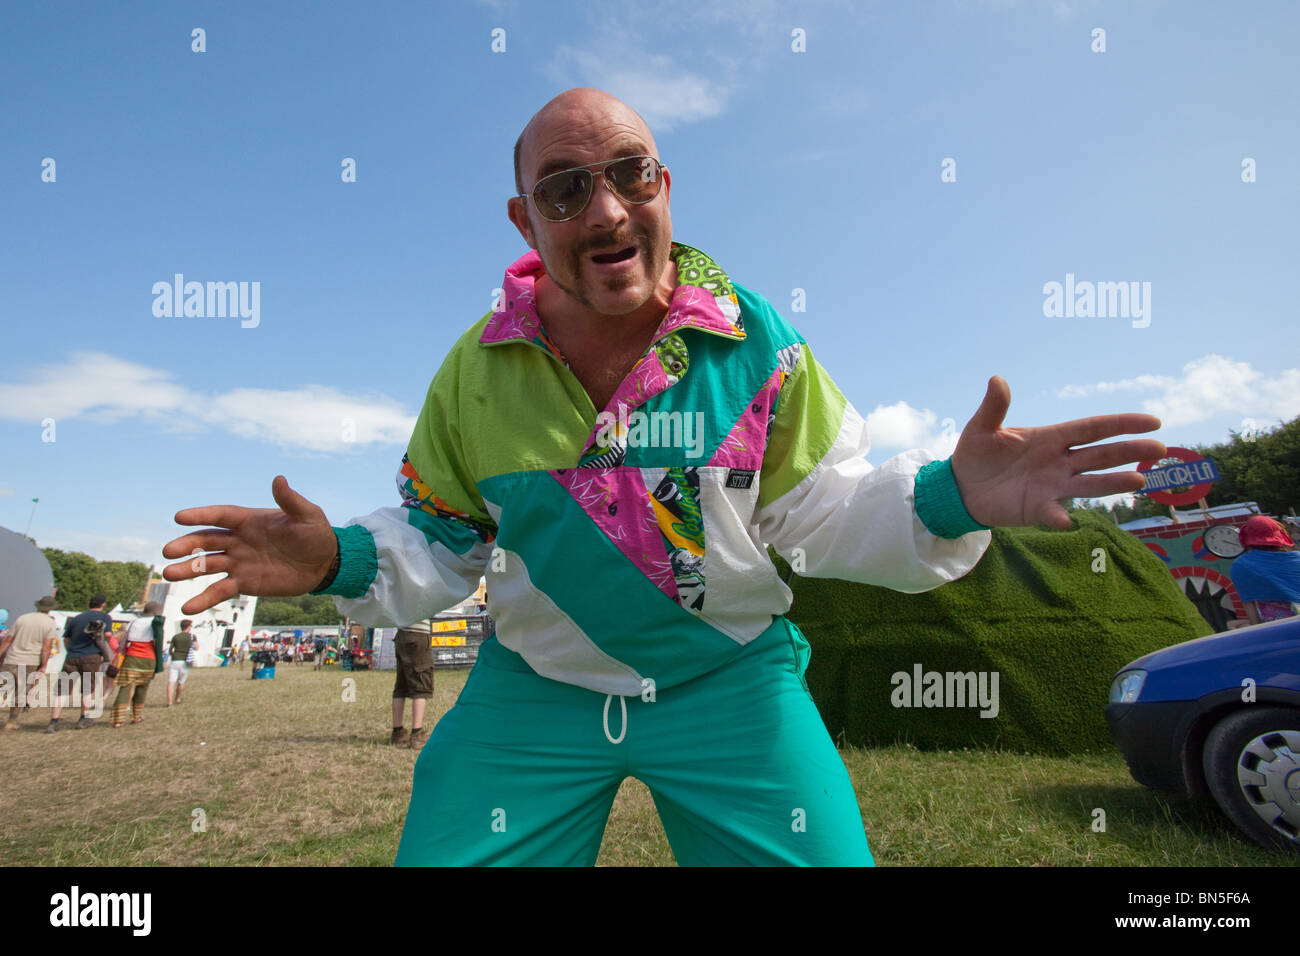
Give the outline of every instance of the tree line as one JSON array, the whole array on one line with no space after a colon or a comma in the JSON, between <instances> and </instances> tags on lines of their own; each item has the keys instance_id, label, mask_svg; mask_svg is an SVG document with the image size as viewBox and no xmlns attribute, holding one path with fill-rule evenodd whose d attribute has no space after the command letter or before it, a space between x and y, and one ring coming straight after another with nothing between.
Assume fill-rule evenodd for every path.
<instances>
[{"instance_id":1,"label":"tree line","mask_svg":"<svg viewBox=\"0 0 1300 956\"><path fill-rule=\"evenodd\" d=\"M106 597L109 610L120 603L126 609L142 600L150 571L147 565L140 562L98 561L89 555L78 552L67 552L53 548L41 548L52 570L57 594L57 607L67 610L85 610L92 595L101 594Z\"/></svg>"}]
</instances>

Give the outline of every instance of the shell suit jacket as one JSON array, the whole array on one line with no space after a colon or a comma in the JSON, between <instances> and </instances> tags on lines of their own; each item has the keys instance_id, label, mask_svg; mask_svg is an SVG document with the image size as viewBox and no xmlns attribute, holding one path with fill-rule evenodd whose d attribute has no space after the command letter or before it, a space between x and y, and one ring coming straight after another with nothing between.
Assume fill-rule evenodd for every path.
<instances>
[{"instance_id":1,"label":"shell suit jacket","mask_svg":"<svg viewBox=\"0 0 1300 956\"><path fill-rule=\"evenodd\" d=\"M499 304L456 341L431 384L397 477L402 502L339 527L340 569L326 588L342 614L376 626L402 626L434 615L471 594L484 575L497 638L540 675L602 693L629 696L671 687L723 665L788 612L793 597L765 550L769 544L802 574L873 584L916 594L965 575L983 555L992 535L965 512L948 463L912 450L873 468L864 458L869 446L865 422L814 358L806 341L761 297L737 284L704 252L673 242L679 282L651 346L600 411L546 336L535 306L534 282L544 269L532 250L507 269Z\"/></svg>"}]
</instances>

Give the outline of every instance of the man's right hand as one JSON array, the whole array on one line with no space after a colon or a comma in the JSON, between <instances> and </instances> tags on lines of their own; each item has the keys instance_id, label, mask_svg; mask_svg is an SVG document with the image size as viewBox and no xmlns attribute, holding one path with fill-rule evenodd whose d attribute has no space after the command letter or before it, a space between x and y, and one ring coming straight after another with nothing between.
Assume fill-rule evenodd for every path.
<instances>
[{"instance_id":1,"label":"man's right hand","mask_svg":"<svg viewBox=\"0 0 1300 956\"><path fill-rule=\"evenodd\" d=\"M285 477L277 475L272 484L273 497L280 508L254 509L235 506L213 506L185 509L174 515L177 524L211 526L173 540L163 547L162 555L169 559L186 559L163 569L163 577L170 581L186 580L207 574L224 572L228 575L185 603L180 612L194 615L240 594L260 596L294 596L308 593L323 580L335 557L338 542L328 520L320 508L291 489ZM200 564L195 549L207 553Z\"/></svg>"}]
</instances>

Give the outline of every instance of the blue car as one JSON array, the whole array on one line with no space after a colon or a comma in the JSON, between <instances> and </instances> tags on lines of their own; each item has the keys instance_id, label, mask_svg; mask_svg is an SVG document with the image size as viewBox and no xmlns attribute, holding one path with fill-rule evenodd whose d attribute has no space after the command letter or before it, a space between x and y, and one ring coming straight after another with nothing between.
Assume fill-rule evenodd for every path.
<instances>
[{"instance_id":1,"label":"blue car","mask_svg":"<svg viewBox=\"0 0 1300 956\"><path fill-rule=\"evenodd\" d=\"M1147 786L1196 799L1211 797L1238 828L1261 845L1300 852L1300 618L1294 617L1185 642L1138 658L1120 671L1112 682L1106 714L1111 733L1135 780Z\"/></svg>"}]
</instances>

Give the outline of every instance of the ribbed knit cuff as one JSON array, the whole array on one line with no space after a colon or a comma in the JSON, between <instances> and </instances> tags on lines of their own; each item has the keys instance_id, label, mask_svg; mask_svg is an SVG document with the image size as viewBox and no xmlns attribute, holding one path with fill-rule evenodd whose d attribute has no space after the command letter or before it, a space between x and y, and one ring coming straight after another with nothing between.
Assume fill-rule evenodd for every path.
<instances>
[{"instance_id":1,"label":"ribbed knit cuff","mask_svg":"<svg viewBox=\"0 0 1300 956\"><path fill-rule=\"evenodd\" d=\"M931 533L938 537L953 539L977 530L989 530L989 527L974 520L967 511L962 501L949 459L934 461L922 467L915 477L914 502L916 512Z\"/></svg>"},{"instance_id":2,"label":"ribbed knit cuff","mask_svg":"<svg viewBox=\"0 0 1300 956\"><path fill-rule=\"evenodd\" d=\"M362 525L350 525L342 528L334 527L339 552L339 569L333 580L324 587L309 593L333 595L351 599L363 597L375 579L378 569L376 547L371 533Z\"/></svg>"}]
</instances>

